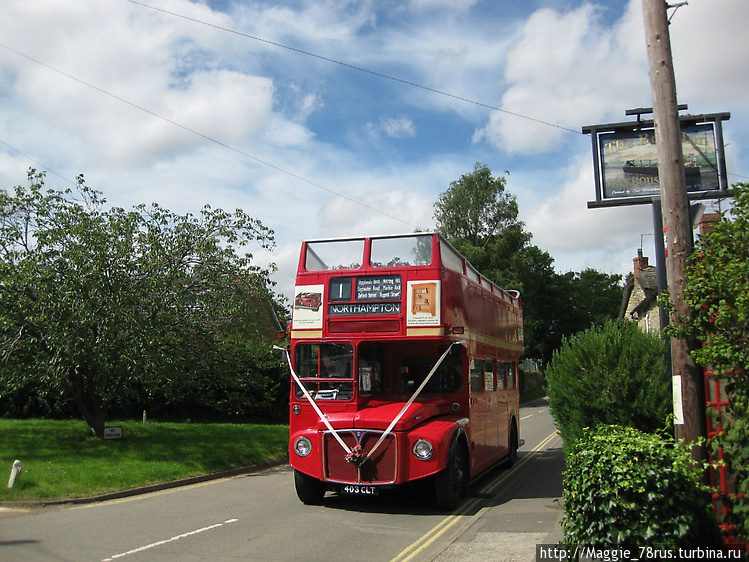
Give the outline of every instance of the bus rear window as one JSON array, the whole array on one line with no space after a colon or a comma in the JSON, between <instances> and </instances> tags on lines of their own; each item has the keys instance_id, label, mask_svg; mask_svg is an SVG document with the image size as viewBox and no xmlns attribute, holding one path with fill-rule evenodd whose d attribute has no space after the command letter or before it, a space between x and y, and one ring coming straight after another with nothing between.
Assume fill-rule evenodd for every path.
<instances>
[{"instance_id":1,"label":"bus rear window","mask_svg":"<svg viewBox=\"0 0 749 562\"><path fill-rule=\"evenodd\" d=\"M374 238L371 242L371 266L376 267L426 266L430 265L432 257L432 235L415 235L384 238Z\"/></svg>"}]
</instances>

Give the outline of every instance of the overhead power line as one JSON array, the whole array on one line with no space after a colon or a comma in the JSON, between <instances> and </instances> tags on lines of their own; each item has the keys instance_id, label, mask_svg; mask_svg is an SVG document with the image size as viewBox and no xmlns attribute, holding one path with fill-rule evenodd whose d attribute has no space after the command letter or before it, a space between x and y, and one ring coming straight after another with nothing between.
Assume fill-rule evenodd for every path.
<instances>
[{"instance_id":1,"label":"overhead power line","mask_svg":"<svg viewBox=\"0 0 749 562\"><path fill-rule=\"evenodd\" d=\"M11 145L0 139L0 144L4 145L9 149L24 157L30 161L36 164L50 173L57 176L66 182L70 183L71 185L75 185L75 182L57 172L31 156L25 153Z\"/></svg>"},{"instance_id":2,"label":"overhead power line","mask_svg":"<svg viewBox=\"0 0 749 562\"><path fill-rule=\"evenodd\" d=\"M188 16L160 8L134 0L124 0L127 2L202 25L291 51L307 56L315 58L353 70L369 74L374 76L431 92L443 96L503 113L509 115L577 134L584 134L577 130L501 108L416 83L411 81L375 71L311 52L272 41L253 35L207 22Z\"/></svg>"},{"instance_id":3,"label":"overhead power line","mask_svg":"<svg viewBox=\"0 0 749 562\"><path fill-rule=\"evenodd\" d=\"M360 206L414 228L419 228L419 226L336 191L289 171L281 167L259 158L239 149L150 110L63 71L8 46L0 42L0 47L5 49L76 82L159 119L215 144L284 174Z\"/></svg>"}]
</instances>

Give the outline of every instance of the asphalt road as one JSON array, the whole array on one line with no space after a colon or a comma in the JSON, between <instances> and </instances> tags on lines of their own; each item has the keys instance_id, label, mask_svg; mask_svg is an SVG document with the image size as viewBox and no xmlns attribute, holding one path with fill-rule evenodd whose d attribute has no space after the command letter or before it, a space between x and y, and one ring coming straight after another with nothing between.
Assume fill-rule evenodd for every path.
<instances>
[{"instance_id":1,"label":"asphalt road","mask_svg":"<svg viewBox=\"0 0 749 562\"><path fill-rule=\"evenodd\" d=\"M517 464L511 469L498 468L472 484L472 495L451 515L437 510L431 500L431 489L417 486L366 498L328 496L322 506L305 506L296 499L291 468L285 466L243 476L229 478L122 499L75 506L48 507L19 511L0 511L0 560L49 561L196 561L200 560L315 561L335 562L362 559L378 561L534 560L535 544L555 542L561 537L559 526L562 510L554 500L561 495L562 447L544 401L537 401L521 407L521 438L525 439Z\"/></svg>"}]
</instances>

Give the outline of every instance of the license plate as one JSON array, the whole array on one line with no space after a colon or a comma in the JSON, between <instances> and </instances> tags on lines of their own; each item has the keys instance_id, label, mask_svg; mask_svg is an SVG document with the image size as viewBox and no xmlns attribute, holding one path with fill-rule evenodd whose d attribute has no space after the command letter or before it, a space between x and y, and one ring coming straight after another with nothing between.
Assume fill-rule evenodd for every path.
<instances>
[{"instance_id":1,"label":"license plate","mask_svg":"<svg viewBox=\"0 0 749 562\"><path fill-rule=\"evenodd\" d=\"M342 493L346 494L355 495L378 495L379 491L378 487L374 486L352 485L342 485L341 488Z\"/></svg>"}]
</instances>

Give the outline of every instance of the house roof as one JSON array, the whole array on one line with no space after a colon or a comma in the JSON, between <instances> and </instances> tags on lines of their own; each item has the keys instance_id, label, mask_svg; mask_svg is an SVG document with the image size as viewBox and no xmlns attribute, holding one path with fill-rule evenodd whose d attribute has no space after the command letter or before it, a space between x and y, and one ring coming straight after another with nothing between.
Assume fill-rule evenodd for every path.
<instances>
[{"instance_id":1,"label":"house roof","mask_svg":"<svg viewBox=\"0 0 749 562\"><path fill-rule=\"evenodd\" d=\"M625 286L619 318L624 318L627 312L632 294L636 282L640 287L646 297L632 309L632 313L638 314L653 307L658 295L658 281L656 268L651 266L644 268L638 272L637 277L631 276Z\"/></svg>"}]
</instances>

